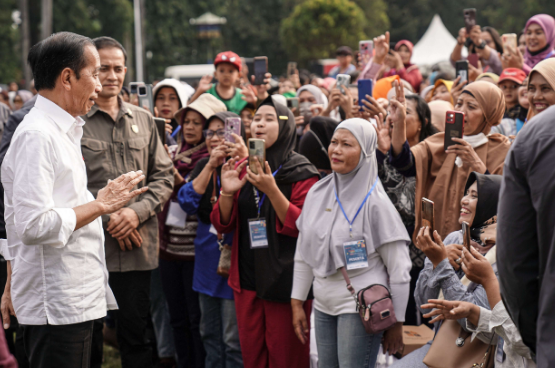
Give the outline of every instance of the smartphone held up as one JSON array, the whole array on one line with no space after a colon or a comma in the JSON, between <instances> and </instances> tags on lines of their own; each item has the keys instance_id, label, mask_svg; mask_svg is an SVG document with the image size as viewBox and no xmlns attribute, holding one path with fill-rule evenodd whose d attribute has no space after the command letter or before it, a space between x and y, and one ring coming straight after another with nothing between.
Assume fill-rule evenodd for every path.
<instances>
[{"instance_id":1,"label":"smartphone held up","mask_svg":"<svg viewBox=\"0 0 555 368\"><path fill-rule=\"evenodd\" d=\"M351 80L351 76L347 74L338 74L336 78L337 82L336 83L336 87L340 89L343 94L345 94L345 89L348 88Z\"/></svg>"},{"instance_id":2,"label":"smartphone held up","mask_svg":"<svg viewBox=\"0 0 555 368\"><path fill-rule=\"evenodd\" d=\"M362 40L360 41L359 42L359 50L361 66L364 69L368 63L369 63L373 56L373 53L374 45L372 40Z\"/></svg>"},{"instance_id":3,"label":"smartphone held up","mask_svg":"<svg viewBox=\"0 0 555 368\"><path fill-rule=\"evenodd\" d=\"M450 146L458 144L454 140L453 142L453 137L463 139L465 114L461 112L455 111L447 111L446 114L445 126L444 145L444 149L447 150Z\"/></svg>"},{"instance_id":4,"label":"smartphone held up","mask_svg":"<svg viewBox=\"0 0 555 368\"><path fill-rule=\"evenodd\" d=\"M225 119L225 121L224 136L225 140L232 143L236 143L235 138L231 135L234 134L240 136L241 132L241 118L237 117L237 118L233 117L229 117Z\"/></svg>"},{"instance_id":5,"label":"smartphone held up","mask_svg":"<svg viewBox=\"0 0 555 368\"><path fill-rule=\"evenodd\" d=\"M265 56L254 57L254 75L255 79L254 80L253 85L260 85L264 84L265 75L268 71L268 58Z\"/></svg>"},{"instance_id":6,"label":"smartphone held up","mask_svg":"<svg viewBox=\"0 0 555 368\"><path fill-rule=\"evenodd\" d=\"M265 144L265 140L263 139L250 138L248 141L249 157L248 161L250 170L255 174L259 174L255 164L257 160L260 164L262 168L263 172L264 172L265 163L266 159Z\"/></svg>"},{"instance_id":7,"label":"smartphone held up","mask_svg":"<svg viewBox=\"0 0 555 368\"><path fill-rule=\"evenodd\" d=\"M430 235L433 236L434 228L434 202L426 198L422 198L421 207L421 227L429 227Z\"/></svg>"}]
</instances>

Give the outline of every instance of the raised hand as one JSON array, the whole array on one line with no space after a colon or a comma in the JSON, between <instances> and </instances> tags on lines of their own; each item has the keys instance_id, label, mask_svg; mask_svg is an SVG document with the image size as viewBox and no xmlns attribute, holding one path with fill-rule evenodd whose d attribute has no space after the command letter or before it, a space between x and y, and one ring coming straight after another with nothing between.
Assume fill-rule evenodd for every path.
<instances>
[{"instance_id":1,"label":"raised hand","mask_svg":"<svg viewBox=\"0 0 555 368\"><path fill-rule=\"evenodd\" d=\"M145 177L140 169L139 171L133 171L122 175L114 180L110 180L105 187L98 191L98 193L96 201L100 204L103 214L110 214L117 211L127 204L132 198L144 193L148 190L147 186L131 191L133 187L140 183Z\"/></svg>"},{"instance_id":2,"label":"raised hand","mask_svg":"<svg viewBox=\"0 0 555 368\"><path fill-rule=\"evenodd\" d=\"M394 81L393 86L395 89L396 95L390 101L390 107L389 105L391 120L394 125L402 124L403 126L406 122L406 102L404 94L403 87L398 81Z\"/></svg>"},{"instance_id":3,"label":"raised hand","mask_svg":"<svg viewBox=\"0 0 555 368\"><path fill-rule=\"evenodd\" d=\"M473 282L483 285L488 282L493 280L497 281L495 273L492 267L485 257L480 254L472 245L470 248L470 253L467 249L463 249L462 260L462 268L467 278Z\"/></svg>"},{"instance_id":4,"label":"raised hand","mask_svg":"<svg viewBox=\"0 0 555 368\"><path fill-rule=\"evenodd\" d=\"M390 33L386 31L385 35L382 35L373 39L374 45L374 50L375 54L374 55L373 62L379 64L383 64L386 56L388 54L390 47Z\"/></svg>"},{"instance_id":5,"label":"raised hand","mask_svg":"<svg viewBox=\"0 0 555 368\"><path fill-rule=\"evenodd\" d=\"M387 154L390 149L391 145L391 141L390 130L389 126L384 120L384 114L380 113L374 117L377 125L375 128L377 133L378 141L378 148L382 153Z\"/></svg>"},{"instance_id":6,"label":"raised hand","mask_svg":"<svg viewBox=\"0 0 555 368\"><path fill-rule=\"evenodd\" d=\"M429 322L434 323L444 320L449 319L459 320L457 319L467 318L472 324L477 325L479 320L480 308L472 303L460 301L449 301L445 300L429 299L427 304L421 306L422 309L434 309L429 313L425 314L423 318L428 318L435 317Z\"/></svg>"},{"instance_id":7,"label":"raised hand","mask_svg":"<svg viewBox=\"0 0 555 368\"><path fill-rule=\"evenodd\" d=\"M460 76L455 79L454 83L450 92L454 104L456 104L456 103L464 88L468 83L468 81L465 81L461 82L461 76Z\"/></svg>"},{"instance_id":8,"label":"raised hand","mask_svg":"<svg viewBox=\"0 0 555 368\"><path fill-rule=\"evenodd\" d=\"M212 75L204 75L200 80L197 89L198 92L199 90L202 94L203 93L209 90L213 85L212 81L213 77Z\"/></svg>"},{"instance_id":9,"label":"raised hand","mask_svg":"<svg viewBox=\"0 0 555 368\"><path fill-rule=\"evenodd\" d=\"M247 180L246 175L241 180L239 177L241 172L247 164L246 160L242 162L236 169L235 166L240 157L236 157L231 159L222 166L221 181L221 188L223 192L227 194L232 195L241 189L245 184Z\"/></svg>"},{"instance_id":10,"label":"raised hand","mask_svg":"<svg viewBox=\"0 0 555 368\"><path fill-rule=\"evenodd\" d=\"M418 233L416 240L416 247L425 253L432 263L434 268L445 259L447 258L447 252L437 231L433 232L434 239L433 241L430 235L429 227L422 227Z\"/></svg>"}]
</instances>

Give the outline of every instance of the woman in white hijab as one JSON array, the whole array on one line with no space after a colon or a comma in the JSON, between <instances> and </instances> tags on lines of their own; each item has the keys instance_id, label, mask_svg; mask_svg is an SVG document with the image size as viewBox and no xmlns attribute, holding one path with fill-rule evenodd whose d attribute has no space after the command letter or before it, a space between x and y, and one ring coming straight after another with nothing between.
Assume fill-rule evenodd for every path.
<instances>
[{"instance_id":1,"label":"woman in white hijab","mask_svg":"<svg viewBox=\"0 0 555 368\"><path fill-rule=\"evenodd\" d=\"M349 119L337 126L328 151L333 173L315 184L308 193L302 212L296 223L299 231L296 253L292 296L293 322L298 338L305 344L308 327L302 305L307 298L312 284L314 293L315 325L320 368L337 367L344 368L357 367L374 367L383 333L373 335L367 334L357 312L355 303L347 288L340 269L345 266L355 292L372 284L381 284L387 286L391 292L397 323L384 334L383 348L393 355L402 345L402 325L409 296L411 262L408 251L409 237L398 213L389 199L378 177L378 168L375 154L377 143L376 131L369 122L361 119ZM358 255L362 255L363 262L345 259L346 248L353 249L353 244L364 240L366 250L358 245Z\"/></svg>"}]
</instances>

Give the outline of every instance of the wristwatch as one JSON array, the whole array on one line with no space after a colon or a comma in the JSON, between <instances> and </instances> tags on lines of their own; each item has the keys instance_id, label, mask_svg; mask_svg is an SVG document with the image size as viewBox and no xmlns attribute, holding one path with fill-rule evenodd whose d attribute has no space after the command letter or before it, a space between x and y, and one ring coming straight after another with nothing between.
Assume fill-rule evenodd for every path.
<instances>
[{"instance_id":1,"label":"wristwatch","mask_svg":"<svg viewBox=\"0 0 555 368\"><path fill-rule=\"evenodd\" d=\"M483 50L486 46L487 45L485 41L482 41L481 44L477 45L476 46L477 49Z\"/></svg>"}]
</instances>

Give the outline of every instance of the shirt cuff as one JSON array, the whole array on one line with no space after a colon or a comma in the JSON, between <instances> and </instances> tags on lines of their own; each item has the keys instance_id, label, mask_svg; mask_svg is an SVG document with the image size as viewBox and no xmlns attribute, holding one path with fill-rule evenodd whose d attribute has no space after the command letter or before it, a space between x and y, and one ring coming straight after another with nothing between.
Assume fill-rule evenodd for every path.
<instances>
[{"instance_id":1,"label":"shirt cuff","mask_svg":"<svg viewBox=\"0 0 555 368\"><path fill-rule=\"evenodd\" d=\"M14 257L10 254L9 250L8 243L7 239L0 239L0 255L2 255L6 261L10 261L13 260Z\"/></svg>"},{"instance_id":2,"label":"shirt cuff","mask_svg":"<svg viewBox=\"0 0 555 368\"><path fill-rule=\"evenodd\" d=\"M57 213L61 220L61 225L59 233L59 239L62 244L59 247L60 248L66 245L70 237L76 229L77 221L76 215L75 211L71 208L52 208ZM57 248L58 246L53 246Z\"/></svg>"}]
</instances>

